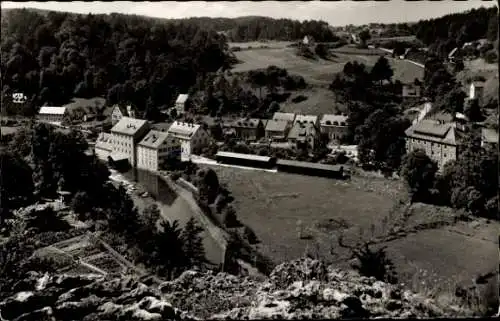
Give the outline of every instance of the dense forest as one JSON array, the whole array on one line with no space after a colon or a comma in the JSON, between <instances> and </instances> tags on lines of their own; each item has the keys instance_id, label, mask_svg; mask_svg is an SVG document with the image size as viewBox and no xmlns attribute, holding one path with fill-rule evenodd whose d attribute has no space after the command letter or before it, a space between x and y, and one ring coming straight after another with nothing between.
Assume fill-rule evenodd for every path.
<instances>
[{"instance_id":1,"label":"dense forest","mask_svg":"<svg viewBox=\"0 0 500 321\"><path fill-rule=\"evenodd\" d=\"M120 102L133 104L140 110L155 110L164 105L170 104L178 93L185 92L209 73L218 70L228 63L227 46L224 37L213 31L185 22L179 24L141 17L116 14L106 15L83 15L55 12L42 12L24 9L6 11L2 14L1 47L2 91L4 107L18 109L18 105L8 106L12 93L22 92L29 98L22 112L29 115L36 111L36 107L45 104L62 105L74 96L84 98L98 96L107 97L108 104Z\"/></svg>"},{"instance_id":2,"label":"dense forest","mask_svg":"<svg viewBox=\"0 0 500 321\"><path fill-rule=\"evenodd\" d=\"M246 16L232 19L230 18L218 18L198 17L176 20L172 20L179 24L186 24L194 25L205 30L211 29L220 32L224 32L229 41L238 42L242 42L262 40L274 40L291 41L300 39L306 35L311 35L316 41L325 42L337 41L338 38L327 23L323 21L312 20L300 21L288 19L275 19L267 17L251 16Z\"/></svg>"}]
</instances>

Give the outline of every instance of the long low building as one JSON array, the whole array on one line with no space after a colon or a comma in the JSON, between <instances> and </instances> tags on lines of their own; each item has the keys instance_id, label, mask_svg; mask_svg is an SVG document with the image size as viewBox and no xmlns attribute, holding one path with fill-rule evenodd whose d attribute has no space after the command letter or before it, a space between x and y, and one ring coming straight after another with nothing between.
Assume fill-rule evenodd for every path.
<instances>
[{"instance_id":1,"label":"long low building","mask_svg":"<svg viewBox=\"0 0 500 321\"><path fill-rule=\"evenodd\" d=\"M266 168L270 168L274 167L276 162L275 158L266 156L262 156L250 154L237 153L229 152L218 152L215 157L218 162L229 164L245 166L253 167Z\"/></svg>"},{"instance_id":2,"label":"long low building","mask_svg":"<svg viewBox=\"0 0 500 321\"><path fill-rule=\"evenodd\" d=\"M314 176L326 177L333 178L345 178L344 172L346 168L341 165L331 165L315 163L307 162L278 159L276 163L278 171L299 174Z\"/></svg>"}]
</instances>

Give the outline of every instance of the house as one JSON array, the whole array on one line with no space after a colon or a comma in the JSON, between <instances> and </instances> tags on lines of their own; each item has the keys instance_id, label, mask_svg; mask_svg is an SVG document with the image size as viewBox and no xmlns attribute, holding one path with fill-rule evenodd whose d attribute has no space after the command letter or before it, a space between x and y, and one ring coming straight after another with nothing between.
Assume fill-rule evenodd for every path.
<instances>
[{"instance_id":1,"label":"house","mask_svg":"<svg viewBox=\"0 0 500 321\"><path fill-rule=\"evenodd\" d=\"M489 128L482 128L481 133L481 143L482 147L494 147L498 146L499 142L499 134L497 130Z\"/></svg>"},{"instance_id":2,"label":"house","mask_svg":"<svg viewBox=\"0 0 500 321\"><path fill-rule=\"evenodd\" d=\"M269 120L265 128L265 137L268 139L275 141L282 141L286 140L286 138L291 127L291 122L290 122L283 120Z\"/></svg>"},{"instance_id":3,"label":"house","mask_svg":"<svg viewBox=\"0 0 500 321\"><path fill-rule=\"evenodd\" d=\"M236 120L232 124L232 128L234 129L235 137L246 140L257 140L264 136L265 132L264 126L261 120L256 118L244 118Z\"/></svg>"},{"instance_id":4,"label":"house","mask_svg":"<svg viewBox=\"0 0 500 321\"><path fill-rule=\"evenodd\" d=\"M484 82L480 81L472 81L469 87L469 99L478 99L478 100L481 106L482 102L482 101L484 89Z\"/></svg>"},{"instance_id":5,"label":"house","mask_svg":"<svg viewBox=\"0 0 500 321\"><path fill-rule=\"evenodd\" d=\"M437 115L432 118L426 118L405 130L406 138L406 145L407 153L419 148L423 149L430 158L437 162L440 171L447 162L457 159L457 153L463 134L463 130L453 119L452 115Z\"/></svg>"},{"instance_id":6,"label":"house","mask_svg":"<svg viewBox=\"0 0 500 321\"><path fill-rule=\"evenodd\" d=\"M125 107L120 105L115 105L113 108L111 115L111 119L113 127L115 125L124 117L136 118L136 112L131 105Z\"/></svg>"},{"instance_id":7,"label":"house","mask_svg":"<svg viewBox=\"0 0 500 321\"><path fill-rule=\"evenodd\" d=\"M303 45L309 46L313 46L314 44L314 40L312 36L308 35L306 35L305 37L304 35L303 42L302 40Z\"/></svg>"},{"instance_id":8,"label":"house","mask_svg":"<svg viewBox=\"0 0 500 321\"><path fill-rule=\"evenodd\" d=\"M178 115L180 115L184 113L186 108L186 103L189 97L189 95L187 94L179 94L177 99L175 103L175 108L177 112Z\"/></svg>"},{"instance_id":9,"label":"house","mask_svg":"<svg viewBox=\"0 0 500 321\"><path fill-rule=\"evenodd\" d=\"M313 123L309 122L304 123L296 122L291 129L288 135L287 140L293 146L297 147L301 144L305 144L308 148L312 149L316 148L319 140L319 131Z\"/></svg>"},{"instance_id":10,"label":"house","mask_svg":"<svg viewBox=\"0 0 500 321\"><path fill-rule=\"evenodd\" d=\"M404 101L418 101L421 97L421 87L414 84L404 84L402 87L402 97Z\"/></svg>"},{"instance_id":11,"label":"house","mask_svg":"<svg viewBox=\"0 0 500 321\"><path fill-rule=\"evenodd\" d=\"M151 130L147 134L137 145L137 168L152 171L157 171L163 168L164 164L170 159L180 158L180 152L181 148L179 140L165 132L155 130Z\"/></svg>"},{"instance_id":12,"label":"house","mask_svg":"<svg viewBox=\"0 0 500 321\"><path fill-rule=\"evenodd\" d=\"M111 137L112 151L110 155L110 160L113 162L127 160L131 166L135 167L137 162L136 151L136 144L145 136L149 129L149 123L145 120L127 117L122 117L118 123L111 128Z\"/></svg>"},{"instance_id":13,"label":"house","mask_svg":"<svg viewBox=\"0 0 500 321\"><path fill-rule=\"evenodd\" d=\"M293 123L295 119L295 114L293 113L287 113L277 112L273 114L272 120L283 120L291 122L293 125Z\"/></svg>"},{"instance_id":14,"label":"house","mask_svg":"<svg viewBox=\"0 0 500 321\"><path fill-rule=\"evenodd\" d=\"M193 153L199 153L201 149L209 144L210 138L207 132L203 129L201 125L192 123L183 122L175 121L169 128L167 133L173 137L177 138L180 142L181 150L181 160L188 160Z\"/></svg>"},{"instance_id":15,"label":"house","mask_svg":"<svg viewBox=\"0 0 500 321\"><path fill-rule=\"evenodd\" d=\"M454 47L456 48L452 49L448 55L448 61L450 62L454 62L455 59L458 53L458 47Z\"/></svg>"},{"instance_id":16,"label":"house","mask_svg":"<svg viewBox=\"0 0 500 321\"><path fill-rule=\"evenodd\" d=\"M38 116L38 120L44 122L56 124L60 125L63 122L64 118L67 114L67 108L65 107L53 107L43 106L42 108L41 106Z\"/></svg>"},{"instance_id":17,"label":"house","mask_svg":"<svg viewBox=\"0 0 500 321\"><path fill-rule=\"evenodd\" d=\"M294 124L297 123L310 123L316 126L316 128L319 124L319 117L315 115L302 115L300 114L295 116Z\"/></svg>"},{"instance_id":18,"label":"house","mask_svg":"<svg viewBox=\"0 0 500 321\"><path fill-rule=\"evenodd\" d=\"M343 115L324 114L320 121L320 132L327 135L330 143L339 143L343 141L347 137L348 133L348 129L347 116Z\"/></svg>"},{"instance_id":19,"label":"house","mask_svg":"<svg viewBox=\"0 0 500 321\"><path fill-rule=\"evenodd\" d=\"M96 157L100 159L100 160L107 161L112 151L111 136L111 134L107 133L100 133L97 138L94 148Z\"/></svg>"}]
</instances>

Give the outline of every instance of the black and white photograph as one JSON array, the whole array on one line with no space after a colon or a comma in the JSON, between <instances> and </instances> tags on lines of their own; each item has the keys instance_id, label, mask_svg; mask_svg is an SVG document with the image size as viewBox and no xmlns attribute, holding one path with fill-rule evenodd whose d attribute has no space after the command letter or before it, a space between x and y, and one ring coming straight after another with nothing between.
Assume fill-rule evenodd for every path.
<instances>
[{"instance_id":1,"label":"black and white photograph","mask_svg":"<svg viewBox=\"0 0 500 321\"><path fill-rule=\"evenodd\" d=\"M0 186L0 321L111 321L333 319L500 317L499 112L499 1L457 1L344 1L1 1L0 79L1 91Z\"/></svg>"}]
</instances>

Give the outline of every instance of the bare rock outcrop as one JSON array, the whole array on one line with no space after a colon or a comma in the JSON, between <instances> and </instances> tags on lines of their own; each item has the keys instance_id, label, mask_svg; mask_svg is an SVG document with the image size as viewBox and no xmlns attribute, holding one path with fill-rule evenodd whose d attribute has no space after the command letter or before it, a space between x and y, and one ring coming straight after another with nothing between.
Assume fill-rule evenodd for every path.
<instances>
[{"instance_id":1,"label":"bare rock outcrop","mask_svg":"<svg viewBox=\"0 0 500 321\"><path fill-rule=\"evenodd\" d=\"M457 306L441 306L434 301L403 289L396 285L390 285L371 278L361 276L355 272L340 270L313 259L300 259L277 266L265 282L249 276L239 277L223 273L204 273L193 271L184 272L179 278L157 285L146 285L137 278L129 276L104 276L87 274L78 276L41 274L32 271L24 283L23 290L1 301L0 308L2 318L9 321L34 320L82 320L86 321L103 320L183 320L212 319L216 320L257 319L369 318L374 317L461 317L474 315L470 310Z\"/></svg>"}]
</instances>

